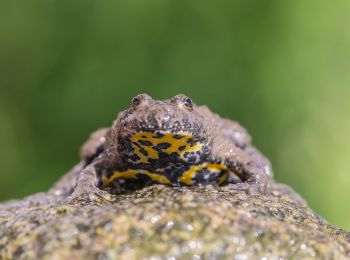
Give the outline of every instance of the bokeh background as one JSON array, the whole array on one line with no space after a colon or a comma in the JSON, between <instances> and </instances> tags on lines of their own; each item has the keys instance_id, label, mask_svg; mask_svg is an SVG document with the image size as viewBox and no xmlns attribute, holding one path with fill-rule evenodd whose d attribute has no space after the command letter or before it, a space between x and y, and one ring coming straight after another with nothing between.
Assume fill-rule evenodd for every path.
<instances>
[{"instance_id":1,"label":"bokeh background","mask_svg":"<svg viewBox=\"0 0 350 260\"><path fill-rule=\"evenodd\" d=\"M213 1L187 0L71 1L0 1L0 200L23 197L32 193L46 190L63 174L78 161L78 148L91 131L103 126L109 126L119 111L128 107L133 96L144 91L158 99L168 98L178 93L186 93L198 104L206 104L221 115L237 120L248 129L254 139L254 144L272 160L276 180L289 184L306 199L312 208L331 223L350 231L350 2L346 0L334 2L321 0L279 1L241 0Z\"/></svg>"}]
</instances>

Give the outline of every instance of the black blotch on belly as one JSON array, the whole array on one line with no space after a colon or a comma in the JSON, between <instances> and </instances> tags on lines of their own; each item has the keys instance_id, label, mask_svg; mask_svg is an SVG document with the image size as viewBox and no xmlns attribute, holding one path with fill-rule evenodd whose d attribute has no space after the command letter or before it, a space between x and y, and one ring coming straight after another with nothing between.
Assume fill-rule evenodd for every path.
<instances>
[{"instance_id":1,"label":"black blotch on belly","mask_svg":"<svg viewBox=\"0 0 350 260\"><path fill-rule=\"evenodd\" d=\"M138 180L143 183L150 183L154 182L150 177L144 174L140 173L139 172L136 176L137 180Z\"/></svg>"},{"instance_id":2,"label":"black blotch on belly","mask_svg":"<svg viewBox=\"0 0 350 260\"><path fill-rule=\"evenodd\" d=\"M202 169L197 171L193 178L193 181L197 183L205 184L212 183L217 183L219 182L219 178L225 173L222 171L214 172L209 170L208 168L204 168Z\"/></svg>"},{"instance_id":3,"label":"black blotch on belly","mask_svg":"<svg viewBox=\"0 0 350 260\"><path fill-rule=\"evenodd\" d=\"M129 156L129 159L135 162L139 161L141 158L137 155L134 153L133 154Z\"/></svg>"},{"instance_id":4,"label":"black blotch on belly","mask_svg":"<svg viewBox=\"0 0 350 260\"><path fill-rule=\"evenodd\" d=\"M171 154L166 153L160 150L158 153L158 158L159 160L163 160L164 162L169 163L172 159Z\"/></svg>"},{"instance_id":5,"label":"black blotch on belly","mask_svg":"<svg viewBox=\"0 0 350 260\"><path fill-rule=\"evenodd\" d=\"M165 142L161 143L160 143L154 146L153 145L153 149L155 149L157 151L166 149L172 146L170 145L172 144Z\"/></svg>"},{"instance_id":6,"label":"black blotch on belly","mask_svg":"<svg viewBox=\"0 0 350 260\"><path fill-rule=\"evenodd\" d=\"M196 159L197 159L196 156L190 156L192 157L188 158L188 163L195 163Z\"/></svg>"},{"instance_id":7,"label":"black blotch on belly","mask_svg":"<svg viewBox=\"0 0 350 260\"><path fill-rule=\"evenodd\" d=\"M191 164L185 164L181 162L180 163L176 163L171 165L171 167L168 167L167 170L164 175L172 184L174 186L181 186L181 182L180 184L179 179L183 174L183 173L189 170L191 166Z\"/></svg>"},{"instance_id":8,"label":"black blotch on belly","mask_svg":"<svg viewBox=\"0 0 350 260\"><path fill-rule=\"evenodd\" d=\"M176 134L172 136L174 137L173 138L178 140L184 138L184 137L185 136Z\"/></svg>"},{"instance_id":9,"label":"black blotch on belly","mask_svg":"<svg viewBox=\"0 0 350 260\"><path fill-rule=\"evenodd\" d=\"M136 175L137 180L142 183L146 183L144 184L148 185L152 183L157 183L157 181L153 180L152 179L152 178L145 174L140 173ZM159 173L160 176L168 177L166 175Z\"/></svg>"},{"instance_id":10,"label":"black blotch on belly","mask_svg":"<svg viewBox=\"0 0 350 260\"><path fill-rule=\"evenodd\" d=\"M176 152L169 154L162 151L158 152L158 158L156 159L148 158L148 162L149 170L152 171L156 171L160 169L169 168L169 166L177 164L183 164L183 163L179 155L180 154L174 153Z\"/></svg>"},{"instance_id":11,"label":"black blotch on belly","mask_svg":"<svg viewBox=\"0 0 350 260\"><path fill-rule=\"evenodd\" d=\"M147 157L148 156L148 152L142 148L140 148L140 152L145 156Z\"/></svg>"},{"instance_id":12,"label":"black blotch on belly","mask_svg":"<svg viewBox=\"0 0 350 260\"><path fill-rule=\"evenodd\" d=\"M188 163L193 163L198 159L196 158L200 158L200 156L199 156L194 152L185 152L184 155L184 157Z\"/></svg>"},{"instance_id":13,"label":"black blotch on belly","mask_svg":"<svg viewBox=\"0 0 350 260\"><path fill-rule=\"evenodd\" d=\"M172 161L175 161L179 159L180 157L180 155L178 153L174 152L170 154L169 157Z\"/></svg>"},{"instance_id":14,"label":"black blotch on belly","mask_svg":"<svg viewBox=\"0 0 350 260\"><path fill-rule=\"evenodd\" d=\"M192 147L196 144L193 139L194 138L190 138L187 142L188 142L188 144Z\"/></svg>"},{"instance_id":15,"label":"black blotch on belly","mask_svg":"<svg viewBox=\"0 0 350 260\"><path fill-rule=\"evenodd\" d=\"M158 169L165 168L167 165L169 163L161 158L161 154L158 154L158 159L148 158L148 163L144 168L151 172L157 171Z\"/></svg>"},{"instance_id":16,"label":"black blotch on belly","mask_svg":"<svg viewBox=\"0 0 350 260\"><path fill-rule=\"evenodd\" d=\"M163 135L165 134L163 134L159 132L158 132L156 133L155 134L153 137L155 138L160 139L165 136Z\"/></svg>"},{"instance_id":17,"label":"black blotch on belly","mask_svg":"<svg viewBox=\"0 0 350 260\"><path fill-rule=\"evenodd\" d=\"M153 145L152 142L145 140L140 140L137 142L141 145L148 146L152 146Z\"/></svg>"},{"instance_id":18,"label":"black blotch on belly","mask_svg":"<svg viewBox=\"0 0 350 260\"><path fill-rule=\"evenodd\" d=\"M179 151L183 151L186 147L185 144L184 146L180 146L179 149Z\"/></svg>"}]
</instances>

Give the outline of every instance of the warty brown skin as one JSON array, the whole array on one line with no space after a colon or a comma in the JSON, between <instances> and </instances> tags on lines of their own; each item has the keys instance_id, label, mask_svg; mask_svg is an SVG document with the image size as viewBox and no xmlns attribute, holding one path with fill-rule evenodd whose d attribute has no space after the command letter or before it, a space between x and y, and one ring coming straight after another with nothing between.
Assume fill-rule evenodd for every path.
<instances>
[{"instance_id":1,"label":"warty brown skin","mask_svg":"<svg viewBox=\"0 0 350 260\"><path fill-rule=\"evenodd\" d=\"M108 169L128 168L129 154L125 153L124 139L139 131L150 130L173 131L171 132L185 131L191 133L194 139L207 148L207 160L211 162L219 162L225 165L230 173L229 182L245 187L251 192L266 191L272 176L270 163L251 143L251 138L245 129L236 122L231 120L222 118L209 110L206 106L197 106L185 95L177 95L169 100L162 101L154 100L145 93L134 97L131 108L120 113L110 128L101 129L92 134L89 140L81 147L81 162L59 180L51 191L60 194L64 193L68 195L68 201L98 197L104 200L113 200L113 195L97 187L98 180L102 178Z\"/></svg>"}]
</instances>

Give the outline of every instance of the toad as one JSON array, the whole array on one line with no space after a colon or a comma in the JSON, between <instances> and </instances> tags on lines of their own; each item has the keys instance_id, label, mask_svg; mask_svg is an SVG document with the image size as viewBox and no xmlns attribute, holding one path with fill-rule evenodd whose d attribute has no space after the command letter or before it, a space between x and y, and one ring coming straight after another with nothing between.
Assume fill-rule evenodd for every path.
<instances>
[{"instance_id":1,"label":"toad","mask_svg":"<svg viewBox=\"0 0 350 260\"><path fill-rule=\"evenodd\" d=\"M115 193L130 191L150 184L157 183L173 186L196 185L223 185L232 183L236 185L248 187L248 191L265 191L272 177L270 162L251 144L251 139L246 130L235 121L223 118L209 110L207 106L196 106L188 96L180 94L168 100L155 100L146 94L140 94L132 99L130 108L120 113L110 128L101 129L92 134L90 138L81 148L81 162L62 178L54 187L54 192L65 192L69 195L68 200L77 199L84 197L105 199L109 200Z\"/></svg>"}]
</instances>

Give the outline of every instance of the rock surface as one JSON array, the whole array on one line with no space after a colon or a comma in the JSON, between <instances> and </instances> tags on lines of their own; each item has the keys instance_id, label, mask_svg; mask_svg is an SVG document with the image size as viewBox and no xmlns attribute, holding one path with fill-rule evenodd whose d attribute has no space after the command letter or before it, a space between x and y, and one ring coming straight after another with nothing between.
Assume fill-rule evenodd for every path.
<instances>
[{"instance_id":1,"label":"rock surface","mask_svg":"<svg viewBox=\"0 0 350 260\"><path fill-rule=\"evenodd\" d=\"M330 225L311 210L291 189L284 185L273 182L270 193L263 195L252 195L234 185L230 185L219 189L212 187L188 187L176 188L159 185L153 185L126 195L120 195L111 203L97 201L77 201L73 203L66 203L63 197L47 193L40 193L18 201L10 201L0 205L0 259L174 259L307 259L311 258L338 259L350 259L350 234Z\"/></svg>"}]
</instances>

